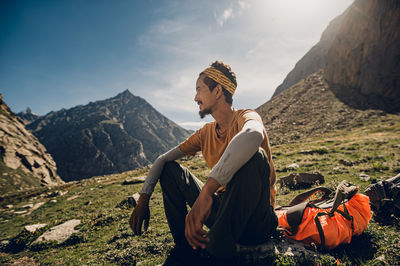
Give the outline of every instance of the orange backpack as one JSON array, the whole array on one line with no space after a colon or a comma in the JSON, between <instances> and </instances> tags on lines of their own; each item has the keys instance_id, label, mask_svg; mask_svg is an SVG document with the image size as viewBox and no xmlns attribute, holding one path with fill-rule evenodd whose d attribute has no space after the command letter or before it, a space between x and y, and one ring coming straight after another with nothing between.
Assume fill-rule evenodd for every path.
<instances>
[{"instance_id":1,"label":"orange backpack","mask_svg":"<svg viewBox=\"0 0 400 266\"><path fill-rule=\"evenodd\" d=\"M287 207L280 207L275 210L278 217L279 228L283 230L285 235L292 239L303 242L309 245L313 243L323 249L329 250L334 248L341 244L350 242L353 235L360 235L366 228L371 217L371 211L368 196L358 194L358 187L344 181L339 186L334 194L330 189L323 187L314 188L295 197ZM319 199L306 202L309 197L314 195L317 192L322 192L323 196Z\"/></svg>"}]
</instances>

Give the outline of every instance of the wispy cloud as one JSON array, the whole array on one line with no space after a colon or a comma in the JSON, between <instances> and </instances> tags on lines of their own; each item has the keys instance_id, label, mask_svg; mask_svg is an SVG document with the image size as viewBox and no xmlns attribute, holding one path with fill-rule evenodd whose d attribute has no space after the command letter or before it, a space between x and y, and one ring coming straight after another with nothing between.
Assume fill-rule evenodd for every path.
<instances>
[{"instance_id":1,"label":"wispy cloud","mask_svg":"<svg viewBox=\"0 0 400 266\"><path fill-rule=\"evenodd\" d=\"M223 10L222 14L215 13L215 17L217 21L218 25L222 27L229 19L233 18L233 11L232 7Z\"/></svg>"},{"instance_id":2,"label":"wispy cloud","mask_svg":"<svg viewBox=\"0 0 400 266\"><path fill-rule=\"evenodd\" d=\"M248 0L239 0L238 3L241 10L249 8L251 5L250 1Z\"/></svg>"}]
</instances>

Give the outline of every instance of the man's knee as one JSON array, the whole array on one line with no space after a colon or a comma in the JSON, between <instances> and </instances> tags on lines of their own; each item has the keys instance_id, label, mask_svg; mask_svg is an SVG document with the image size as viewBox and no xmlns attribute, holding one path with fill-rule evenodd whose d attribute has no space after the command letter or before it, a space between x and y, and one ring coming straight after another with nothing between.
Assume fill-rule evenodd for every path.
<instances>
[{"instance_id":1,"label":"man's knee","mask_svg":"<svg viewBox=\"0 0 400 266\"><path fill-rule=\"evenodd\" d=\"M175 173L181 168L180 164L175 161L168 161L170 162L166 162L164 165L162 173L170 174L171 173Z\"/></svg>"},{"instance_id":2,"label":"man's knee","mask_svg":"<svg viewBox=\"0 0 400 266\"><path fill-rule=\"evenodd\" d=\"M160 178L160 183L163 187L163 184L167 181L171 179L170 177L176 175L180 168L180 166L177 162L173 161L169 161L171 162L166 162L161 173Z\"/></svg>"},{"instance_id":3,"label":"man's knee","mask_svg":"<svg viewBox=\"0 0 400 266\"><path fill-rule=\"evenodd\" d=\"M268 159L266 154L264 150L260 147L258 150L249 160L243 167L245 167L249 169L261 169L265 168L265 170L269 175L270 170L270 167Z\"/></svg>"}]
</instances>

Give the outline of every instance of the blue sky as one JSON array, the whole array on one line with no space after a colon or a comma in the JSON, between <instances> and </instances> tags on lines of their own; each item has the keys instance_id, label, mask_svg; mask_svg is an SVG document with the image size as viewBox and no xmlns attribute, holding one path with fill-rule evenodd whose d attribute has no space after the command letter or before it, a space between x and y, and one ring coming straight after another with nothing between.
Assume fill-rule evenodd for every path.
<instances>
[{"instance_id":1,"label":"blue sky","mask_svg":"<svg viewBox=\"0 0 400 266\"><path fill-rule=\"evenodd\" d=\"M237 76L238 86L234 99L234 108L255 108L266 102L296 63L312 46L318 42L323 31L332 19L343 12L353 2L349 0L241 0L229 1L155 0L151 1L105 0L0 0L0 92L13 111L18 112L29 106L35 113L43 115L49 112L115 96L126 89L145 99L167 117L187 128L197 128L203 121L198 116L198 107L193 101L196 79L199 73L213 61L221 59L231 65ZM212 121L209 116L205 121Z\"/></svg>"}]
</instances>

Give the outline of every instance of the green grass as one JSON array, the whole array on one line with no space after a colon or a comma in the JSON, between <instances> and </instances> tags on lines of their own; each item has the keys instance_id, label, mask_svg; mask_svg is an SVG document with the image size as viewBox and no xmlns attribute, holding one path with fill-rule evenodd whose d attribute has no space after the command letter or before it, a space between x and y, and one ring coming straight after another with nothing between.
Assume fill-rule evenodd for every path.
<instances>
[{"instance_id":1,"label":"green grass","mask_svg":"<svg viewBox=\"0 0 400 266\"><path fill-rule=\"evenodd\" d=\"M140 191L142 184L120 185L124 180L130 177L146 175L149 167L138 170L80 181L61 188L68 193L50 199L56 199L57 203L51 203L45 194L18 200L8 199L0 205L14 204L17 211L23 204L47 201L42 207L25 216L16 215L2 207L0 214L0 240L13 238L19 234L25 225L37 223L48 223L50 227L72 219L81 219L80 231L71 243L64 245L51 245L38 248L34 251L27 249L16 254L0 253L0 264L9 263L29 257L42 264L112 264L119 265L140 262L144 265L162 264L173 244L164 213L160 188L158 184L150 202L151 214L150 229L141 236L134 236L129 227L128 222L132 209L122 209L114 207L128 196ZM297 142L272 146L272 150L278 178L285 176L292 172L320 172L325 178L325 186L334 187L345 179L359 186L361 193L372 182L359 180L360 173L368 174L373 179L385 179L400 173L400 149L396 147L400 142L400 121L390 120L375 126L373 125L363 126L350 131L343 130L316 137L309 137ZM396 226L380 225L372 220L367 229L361 236L354 238L350 245L340 246L329 253L343 264L388 264L393 265L400 264L400 235ZM198 156L180 161L202 180L206 180L209 170L202 158ZM302 190L291 190L278 187L277 205L285 205ZM293 259L281 257L276 260L275 264L288 265L293 264ZM300 168L294 171L285 172L284 167L295 162ZM328 260L317 262L323 264L333 264ZM303 150L312 150L311 154L305 154ZM71 196L79 196L75 199L68 200Z\"/></svg>"}]
</instances>

